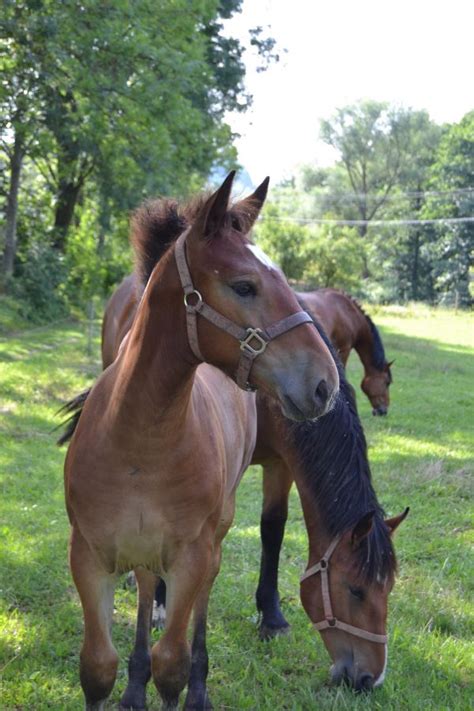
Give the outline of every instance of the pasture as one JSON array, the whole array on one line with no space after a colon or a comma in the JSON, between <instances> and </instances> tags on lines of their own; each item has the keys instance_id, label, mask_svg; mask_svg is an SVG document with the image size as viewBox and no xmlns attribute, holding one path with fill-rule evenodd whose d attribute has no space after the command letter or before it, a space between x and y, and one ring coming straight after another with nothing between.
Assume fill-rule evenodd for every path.
<instances>
[{"instance_id":1,"label":"pasture","mask_svg":"<svg viewBox=\"0 0 474 711\"><path fill-rule=\"evenodd\" d=\"M225 542L222 568L212 594L209 622L210 694L216 709L249 710L411 709L462 710L469 708L473 693L473 564L468 547L472 544L472 402L474 331L471 315L419 306L370 309L370 313L381 330L388 358L394 359L391 409L387 418L372 418L370 405L358 388L362 370L353 354L349 364L349 379L357 387L359 408L367 436L376 491L389 516L409 505L412 511L395 538L401 571L390 603L388 673L384 686L365 697L327 686L329 658L317 633L313 631L299 601L299 576L306 564L306 533L297 495L293 492L280 569L280 588L284 613L292 626L291 634L268 643L258 641L254 598L259 562L260 475L257 467L247 472L239 490L236 520ZM99 371L99 323L94 324L92 348L88 353L89 325L69 321L4 337L0 340L0 470L1 492L0 535L0 634L1 710L74 711L83 708L78 676L78 659L83 615L67 567L68 522L64 508L62 469L65 450L54 447L55 412L63 401L88 385ZM127 659L132 645L136 594L118 584L114 620L114 640L122 660L110 707L117 703L125 685ZM149 709L159 709L158 695L150 684ZM14 319L8 316L8 328L15 327Z\"/></svg>"}]
</instances>

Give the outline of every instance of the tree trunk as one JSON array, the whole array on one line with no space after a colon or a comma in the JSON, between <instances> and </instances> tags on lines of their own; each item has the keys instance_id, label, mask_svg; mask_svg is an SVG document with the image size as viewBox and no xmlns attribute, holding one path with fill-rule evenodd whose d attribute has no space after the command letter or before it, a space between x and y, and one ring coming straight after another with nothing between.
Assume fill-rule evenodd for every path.
<instances>
[{"instance_id":1,"label":"tree trunk","mask_svg":"<svg viewBox=\"0 0 474 711\"><path fill-rule=\"evenodd\" d=\"M67 233L73 220L75 207L77 203L82 183L71 182L66 180L60 180L58 188L56 209L55 212L54 233L52 245L55 249L64 252Z\"/></svg>"},{"instance_id":2,"label":"tree trunk","mask_svg":"<svg viewBox=\"0 0 474 711\"><path fill-rule=\"evenodd\" d=\"M23 139L16 134L13 148L13 152L10 159L10 180L6 211L5 243L2 264L2 281L5 283L13 273L14 262L16 254L17 244L17 236L18 197L20 182L21 172L24 155Z\"/></svg>"}]
</instances>

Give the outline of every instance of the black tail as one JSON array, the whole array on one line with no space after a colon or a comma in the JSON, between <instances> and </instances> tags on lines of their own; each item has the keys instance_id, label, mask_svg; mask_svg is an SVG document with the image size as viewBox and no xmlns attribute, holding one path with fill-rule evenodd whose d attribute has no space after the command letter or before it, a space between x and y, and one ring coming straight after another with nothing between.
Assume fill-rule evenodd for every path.
<instances>
[{"instance_id":1,"label":"black tail","mask_svg":"<svg viewBox=\"0 0 474 711\"><path fill-rule=\"evenodd\" d=\"M57 445L60 446L70 441L76 428L86 400L91 390L91 387L81 393L61 407L56 414L64 414L69 416L59 427L65 426L65 430L61 436L57 441Z\"/></svg>"}]
</instances>

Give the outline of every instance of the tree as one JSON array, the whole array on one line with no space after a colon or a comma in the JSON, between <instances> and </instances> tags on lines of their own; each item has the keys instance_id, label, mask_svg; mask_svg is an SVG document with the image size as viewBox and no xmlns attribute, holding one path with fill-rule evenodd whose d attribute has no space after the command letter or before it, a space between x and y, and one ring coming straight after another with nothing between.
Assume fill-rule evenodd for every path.
<instances>
[{"instance_id":1,"label":"tree","mask_svg":"<svg viewBox=\"0 0 474 711\"><path fill-rule=\"evenodd\" d=\"M390 107L387 103L371 101L363 101L359 103L339 109L331 119L321 122L321 135L323 140L336 149L345 168L355 198L354 207L358 218L365 223L358 228L362 237L368 232L366 222L372 220L386 204L389 194L395 187L404 163L409 142L409 128L410 111Z\"/></svg>"},{"instance_id":2,"label":"tree","mask_svg":"<svg viewBox=\"0 0 474 711\"><path fill-rule=\"evenodd\" d=\"M442 223L431 230L432 238L429 247L436 289L442 299L448 299L461 305L468 306L473 302L470 292L470 270L473 264L474 238L474 222L470 221L474 216L474 110L465 115L459 124L453 124L445 134L440 144L437 159L432 168L431 175L431 186L433 191L445 194L446 199L441 202L433 197L429 200L424 211L424 217L459 221Z\"/></svg>"},{"instance_id":3,"label":"tree","mask_svg":"<svg viewBox=\"0 0 474 711\"><path fill-rule=\"evenodd\" d=\"M105 225L112 204L127 209L148 193L185 193L207 174L217 157L223 162L236 162L229 128L223 121L224 112L230 109L245 110L250 99L243 93L244 66L242 60L243 49L237 40L223 36L221 20L240 10L241 0L201 0L191 5L185 0L169 0L158 4L148 0L97 3L93 0L85 0L79 5L72 0L55 3L44 0L5 0L0 41L2 69L8 69L0 97L5 122L0 127L6 150L15 153L15 127L25 124L23 115L14 104L17 96L23 97L33 120L28 123L30 135L46 137L47 144L34 155L36 166L56 195L51 243L62 253L84 185L94 182L104 213L102 221ZM263 54L271 54L271 40L255 39ZM22 137L16 156L33 157ZM10 271L15 244L8 239L8 260ZM18 195L19 170L10 193Z\"/></svg>"}]
</instances>

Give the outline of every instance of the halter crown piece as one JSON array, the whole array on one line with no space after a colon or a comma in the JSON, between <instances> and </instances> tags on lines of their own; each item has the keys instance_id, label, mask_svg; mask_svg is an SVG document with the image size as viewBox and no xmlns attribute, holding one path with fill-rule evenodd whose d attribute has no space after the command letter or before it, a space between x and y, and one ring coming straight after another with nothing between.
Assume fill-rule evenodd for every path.
<instances>
[{"instance_id":1,"label":"halter crown piece","mask_svg":"<svg viewBox=\"0 0 474 711\"><path fill-rule=\"evenodd\" d=\"M306 323L313 323L312 318L303 309L263 329L250 327L246 328L239 326L215 310L203 301L202 295L194 287L186 258L186 251L185 244L188 231L184 231L178 239L175 246L175 258L180 279L184 294L184 302L186 309L186 319L189 344L194 355L201 361L205 360L199 348L197 329L197 313L205 318L217 327L231 335L239 341L241 354L235 378L237 385L245 391L254 391L255 389L248 381L253 362L257 356L264 352L269 342L277 337L299 325Z\"/></svg>"},{"instance_id":2,"label":"halter crown piece","mask_svg":"<svg viewBox=\"0 0 474 711\"><path fill-rule=\"evenodd\" d=\"M318 631L335 628L369 641L383 644L387 644L387 636L373 633L340 621L334 615L332 609L329 587L328 573L329 565L329 560L341 539L341 535L337 535L333 540L325 553L319 562L307 569L300 579L301 582L317 573L321 573L321 586L325 619L319 622L312 624Z\"/></svg>"}]
</instances>

